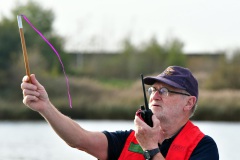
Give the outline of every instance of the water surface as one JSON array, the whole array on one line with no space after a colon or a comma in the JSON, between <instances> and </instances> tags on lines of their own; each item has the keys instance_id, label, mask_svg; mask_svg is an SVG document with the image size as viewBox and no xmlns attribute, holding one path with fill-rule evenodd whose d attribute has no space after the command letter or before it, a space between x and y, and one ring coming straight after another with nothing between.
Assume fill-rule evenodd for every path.
<instances>
[{"instance_id":1,"label":"water surface","mask_svg":"<svg viewBox=\"0 0 240 160\"><path fill-rule=\"evenodd\" d=\"M86 153L70 147L62 140L58 137L48 124L44 121L14 122L2 121L0 124L0 160L95 160L97 159L87 154ZM240 123L220 122L194 122L204 133L209 135L214 138L218 146L221 160L230 160L238 159L238 154L240 150L238 147L240 143L239 132L240 134ZM86 129L94 131L101 131L106 130L110 131L130 129L134 127L132 121L104 121L78 120L76 121Z\"/></svg>"}]
</instances>

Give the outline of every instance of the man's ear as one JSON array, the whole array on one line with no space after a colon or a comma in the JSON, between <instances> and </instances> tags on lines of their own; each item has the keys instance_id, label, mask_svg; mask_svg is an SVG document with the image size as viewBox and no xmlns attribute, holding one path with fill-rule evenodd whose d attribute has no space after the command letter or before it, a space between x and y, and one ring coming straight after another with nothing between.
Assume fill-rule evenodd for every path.
<instances>
[{"instance_id":1,"label":"man's ear","mask_svg":"<svg viewBox=\"0 0 240 160\"><path fill-rule=\"evenodd\" d=\"M196 103L196 99L197 100L195 96L189 96L187 101L186 102L185 106L184 107L184 111L190 111Z\"/></svg>"}]
</instances>

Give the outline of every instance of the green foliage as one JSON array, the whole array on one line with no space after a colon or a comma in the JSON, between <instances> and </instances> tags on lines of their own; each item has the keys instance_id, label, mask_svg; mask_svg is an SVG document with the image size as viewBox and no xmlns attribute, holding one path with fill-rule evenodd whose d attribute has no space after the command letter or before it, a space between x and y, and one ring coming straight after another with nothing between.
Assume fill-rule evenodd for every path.
<instances>
[{"instance_id":1,"label":"green foliage","mask_svg":"<svg viewBox=\"0 0 240 160\"><path fill-rule=\"evenodd\" d=\"M144 64L141 68L142 71L143 69L143 72L148 74L151 73L159 73L159 71L164 69L165 67L166 69L166 63L167 55L168 57L165 47L160 44L159 44L155 38L152 38L149 42L142 46L144 47L141 52L143 54L142 59Z\"/></svg>"},{"instance_id":2,"label":"green foliage","mask_svg":"<svg viewBox=\"0 0 240 160\"><path fill-rule=\"evenodd\" d=\"M218 121L216 120L225 121L240 121L240 116L239 118L240 110L240 101L239 103L240 94L239 90L222 89L217 91L211 90L200 90L200 98L198 104L199 104L196 112L193 118L197 120L207 120Z\"/></svg>"},{"instance_id":3,"label":"green foliage","mask_svg":"<svg viewBox=\"0 0 240 160\"><path fill-rule=\"evenodd\" d=\"M43 84L48 92L52 102L59 110L71 118L80 119L125 119L133 120L135 113L140 106L140 105L144 104L143 97L142 88L140 80L133 82L126 87L121 84L108 85L104 84L106 82L99 82L94 79L84 78L70 77L70 89L73 105L73 109L69 108L65 84L64 77L54 78L47 76L38 76L38 80ZM197 110L193 118L195 120L229 121L240 121L240 102L238 102L240 96L239 91L227 90L215 92L216 91L204 91L200 90L200 97ZM11 97L7 100L0 97L0 119L21 120L25 120L44 119L37 113L32 111L21 103L21 97Z\"/></svg>"},{"instance_id":4,"label":"green foliage","mask_svg":"<svg viewBox=\"0 0 240 160\"><path fill-rule=\"evenodd\" d=\"M40 5L35 2L30 1L25 5L18 4L12 11L12 15L11 18L4 17L0 22L0 54L0 78L1 96L8 97L11 92L17 87L19 88L19 84L15 83L14 80L18 80L19 71L23 71L22 76L25 72L23 67L24 65L22 57L22 52L18 26L17 21L17 15L23 14L27 16L32 23L53 45L58 51L61 56L62 60L65 65L65 70L67 70L69 57L63 49L64 42L63 38L55 34L52 26L54 18L54 15L52 11L43 9ZM23 20L24 35L28 52L28 56L31 70L34 71L40 68L47 70L53 75L59 75L59 73L62 73L62 69L57 57L51 49L31 27ZM36 54L39 54L36 64L40 65L41 67L37 66L31 62L32 56L36 57ZM21 64L18 60L22 60ZM43 61L43 63L39 63Z\"/></svg>"},{"instance_id":5,"label":"green foliage","mask_svg":"<svg viewBox=\"0 0 240 160\"><path fill-rule=\"evenodd\" d=\"M36 27L38 29L48 38L48 36L52 34L53 28L53 22L55 17L52 11L53 10L43 9L40 4L37 3L32 1L27 1L29 2L25 5L20 5L13 9L12 14L14 15L14 19L17 15L21 15L22 14L27 16L27 17ZM31 27L27 25L23 25L25 26L23 27L27 29L25 30L30 30ZM31 40L33 41L32 43L37 41L34 39ZM28 37L31 37L30 34L26 33L25 34L30 36ZM28 42L31 43L30 39L29 38ZM25 21L23 22L26 24ZM14 20L16 20L15 18Z\"/></svg>"},{"instance_id":6,"label":"green foliage","mask_svg":"<svg viewBox=\"0 0 240 160\"><path fill-rule=\"evenodd\" d=\"M166 46L166 50L168 50L165 52L169 53L167 60L168 65L173 65L186 66L186 56L184 56L183 51L183 46L184 46L182 42L177 39L173 39L172 41L167 42Z\"/></svg>"},{"instance_id":7,"label":"green foliage","mask_svg":"<svg viewBox=\"0 0 240 160\"><path fill-rule=\"evenodd\" d=\"M5 18L0 22L0 31L1 29L0 36L0 42L1 40L0 46L0 50L1 54L0 55L0 68L6 68L10 66L12 64L8 62L11 60L11 59L16 57L16 53L13 52L20 48L20 46L19 39L16 39L16 35L18 34L18 30L17 29L10 20L9 20ZM14 53L15 55L13 55Z\"/></svg>"},{"instance_id":8,"label":"green foliage","mask_svg":"<svg viewBox=\"0 0 240 160\"><path fill-rule=\"evenodd\" d=\"M82 57L84 61L79 72L79 73L90 76L96 78L106 79L111 78L130 79L134 79L139 78L140 73L147 74L157 74L163 70L170 65L179 65L186 66L186 57L182 50L183 46L181 42L177 40L173 39L174 40L168 42L168 45L164 46L158 43L156 39L152 38L149 42L144 44L140 47L134 46L128 39L124 40L123 45L123 49L118 53L113 55L101 54L102 55L97 54L89 56L90 55L81 55L87 57ZM74 68L71 69L74 70Z\"/></svg>"},{"instance_id":9,"label":"green foliage","mask_svg":"<svg viewBox=\"0 0 240 160\"><path fill-rule=\"evenodd\" d=\"M119 53L110 55L105 53L94 54L85 56L81 55L84 60L80 67L72 64L75 59L74 55L67 54L64 50L64 39L56 34L53 29L54 13L50 10L43 9L39 4L30 1L25 5L18 5L12 12L12 18L8 18L4 17L0 22L0 86L1 90L0 95L0 119L36 119L41 117L37 114L33 114L30 110L23 107L19 109L19 103L22 99L22 92L20 88L21 79L25 71L23 63L21 44L18 31L16 16L20 14L26 15L30 21L34 24L53 45L58 51L61 56L66 71L73 74L69 75L71 91L73 99L74 112L67 108L68 104L64 77L59 75L62 71L58 58L48 45L23 21L26 43L29 55L30 68L33 73L37 73L37 77L47 89L50 97L55 105L61 110L75 118L101 118L124 119L133 119L134 111L143 103L141 86L138 82L140 81L140 72L145 75L154 74L158 74L169 65L176 65L187 66L192 62L187 62L186 57L183 51L184 44L179 39L170 39L165 44L161 44L153 37L150 41L145 43L140 46L134 46L127 37L123 42L123 48ZM240 50L236 50L232 59L228 60L223 56L207 80L203 81L209 89L221 89L225 88L240 89L240 72L239 68L240 60ZM199 101L199 105L204 107L199 108L196 114L195 118L199 120L221 120L226 112L228 107L232 106L231 111L226 115L224 120L240 120L234 116L240 113L239 104L235 103L237 99L230 101L222 97L213 102L211 94L210 99L204 99ZM198 59L197 63L206 67L212 65L205 65L203 60ZM89 77L92 79L85 79L82 77ZM213 103L209 104L210 100Z\"/></svg>"},{"instance_id":10,"label":"green foliage","mask_svg":"<svg viewBox=\"0 0 240 160\"><path fill-rule=\"evenodd\" d=\"M55 34L53 28L53 22L55 17L52 11L52 10L43 9L40 5L35 2L33 2L29 1L27 5L21 5L16 8L13 10L13 14L16 15L22 14L26 15L33 25L44 35L60 54L64 62L67 62L68 58L67 53L66 55L63 49L64 42L63 38ZM47 44L41 38L31 27L24 21L23 24L24 26L26 43L28 48L34 48L39 51L39 52L44 58L47 63L45 67L51 72L49 73L57 74L62 73L61 70L61 66L55 54Z\"/></svg>"},{"instance_id":11,"label":"green foliage","mask_svg":"<svg viewBox=\"0 0 240 160\"><path fill-rule=\"evenodd\" d=\"M207 81L207 87L210 89L224 89L228 88L233 89L240 89L240 72L239 68L240 56L240 52L239 50L235 50L232 59L228 60L226 58L221 60L219 63L219 65L218 69L213 72L210 77Z\"/></svg>"},{"instance_id":12,"label":"green foliage","mask_svg":"<svg viewBox=\"0 0 240 160\"><path fill-rule=\"evenodd\" d=\"M26 15L32 23L55 47L63 57L64 61L66 56L66 55L63 49L64 42L63 38L59 36L54 34L54 31L52 26L54 19L54 15L52 11L43 9L40 5L35 2L30 1L25 5L19 5L14 8L12 12L13 18L7 19L5 16L0 23L0 30L1 28L0 39L1 43L0 46L1 58L0 56L1 64L1 69L5 69L15 62L15 60L22 56L19 52L21 52L21 46L20 39L18 31L16 16L22 14ZM24 32L25 39L26 43L28 49L34 48L34 50L38 50L39 52L45 59L48 62L46 67L51 70L58 66L60 72L60 65L57 59L55 54L50 52L53 52L49 47L31 27L23 20ZM28 54L31 55L31 53Z\"/></svg>"},{"instance_id":13,"label":"green foliage","mask_svg":"<svg viewBox=\"0 0 240 160\"><path fill-rule=\"evenodd\" d=\"M3 18L3 19L0 23L0 31L1 29L0 36L0 86L1 90L0 95L4 94L8 91L5 90L9 87L9 80L14 77L10 70L12 66L14 66L19 56L18 55L16 51L19 50L21 50L21 46L19 36L18 37L18 38L15 36L19 34L16 25L18 23L13 23L13 22L5 18Z\"/></svg>"}]
</instances>

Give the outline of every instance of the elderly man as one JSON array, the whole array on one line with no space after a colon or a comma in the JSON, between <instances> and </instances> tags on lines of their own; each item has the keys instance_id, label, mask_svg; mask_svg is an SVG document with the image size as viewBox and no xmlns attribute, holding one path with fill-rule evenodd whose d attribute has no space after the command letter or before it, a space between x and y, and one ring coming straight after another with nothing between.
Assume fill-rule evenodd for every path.
<instances>
[{"instance_id":1,"label":"elderly man","mask_svg":"<svg viewBox=\"0 0 240 160\"><path fill-rule=\"evenodd\" d=\"M161 160L165 159L170 160L184 160L188 159L193 160L218 160L219 158L217 146L213 139L209 136L205 135L189 120L196 108L198 97L198 82L193 76L189 69L177 66L171 66L156 77L148 77L144 78L144 83L150 85L148 91L150 95L149 106L153 113L152 119L153 123L153 127L148 126L140 117L136 115L134 120L135 130L110 132L106 131L102 132L98 132L88 131L84 129L78 124L68 117L59 112L50 101L46 91L42 85L36 80L35 75L31 75L32 84L28 83L29 77L25 76L21 85L24 98L23 103L32 109L40 113L49 123L58 135L67 143L72 147L85 151L99 159L104 160L108 159L111 160L145 160Z\"/></svg>"}]
</instances>

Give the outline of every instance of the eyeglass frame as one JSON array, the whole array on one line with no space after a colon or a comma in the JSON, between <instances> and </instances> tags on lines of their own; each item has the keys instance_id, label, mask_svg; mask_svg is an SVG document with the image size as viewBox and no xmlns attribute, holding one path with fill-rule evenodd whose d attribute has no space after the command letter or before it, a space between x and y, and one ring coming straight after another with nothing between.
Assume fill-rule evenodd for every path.
<instances>
[{"instance_id":1,"label":"eyeglass frame","mask_svg":"<svg viewBox=\"0 0 240 160\"><path fill-rule=\"evenodd\" d=\"M164 95L163 93L165 93L160 91L163 89L167 90L165 91L167 94L167 95L165 95L167 98L168 94L168 93L180 94L181 95L192 96L188 93L186 93L175 91L169 90L169 89L165 87L160 87L162 88L158 89L155 87L151 86L151 87L149 87L147 91L148 91L149 97L153 92L154 94L157 90L160 95ZM151 91L149 91L151 88L155 89Z\"/></svg>"}]
</instances>

